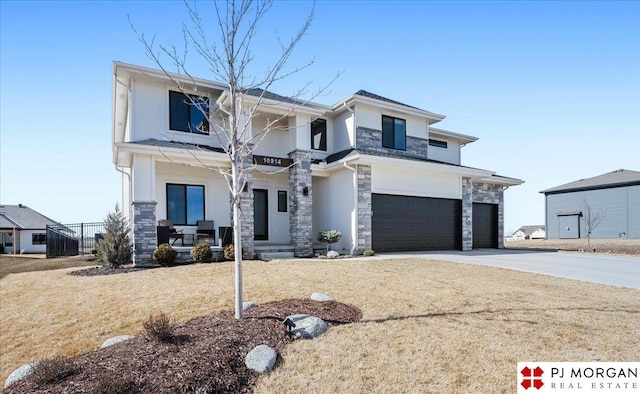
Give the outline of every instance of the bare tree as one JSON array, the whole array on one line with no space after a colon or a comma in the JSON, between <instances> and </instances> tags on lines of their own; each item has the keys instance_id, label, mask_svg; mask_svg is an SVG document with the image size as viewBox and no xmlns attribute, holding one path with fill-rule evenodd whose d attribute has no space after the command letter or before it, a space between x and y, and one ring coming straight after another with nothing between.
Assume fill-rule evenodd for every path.
<instances>
[{"instance_id":1,"label":"bare tree","mask_svg":"<svg viewBox=\"0 0 640 394\"><path fill-rule=\"evenodd\" d=\"M312 94L308 92L311 81L289 97L281 97L267 92L274 84L313 65L313 59L301 66L286 68L290 56L311 25L314 14L313 8L295 35L285 42L278 37L279 48L277 59L260 75L250 73L249 66L254 59L252 44L259 23L272 6L272 0L228 0L224 3L213 1L215 13L215 28L220 38L214 43L209 43L206 25L195 4L185 2L190 18L190 25L183 23L182 28L184 47L179 50L174 46L155 45L155 37L149 40L133 28L148 55L172 82L208 120L209 130L229 157L230 168L210 168L200 162L202 166L222 174L227 180L232 200L235 260L235 317L240 320L243 316L242 301L242 257L241 224L244 216L241 210L241 198L250 173L256 168L251 159L254 150L270 131L283 127L281 121L287 118L299 108L324 93L333 80ZM213 75L214 80L227 84L227 90L214 107L199 97L198 84L185 65L190 47L194 48ZM252 119L259 115L265 105L278 102L286 110L270 115L265 124L259 131L251 128ZM169 59L172 72L163 63L165 57ZM250 215L254 212L244 212Z\"/></svg>"},{"instance_id":2,"label":"bare tree","mask_svg":"<svg viewBox=\"0 0 640 394\"><path fill-rule=\"evenodd\" d=\"M581 218L584 224L587 233L588 247L589 252L593 252L590 245L590 239L592 231L596 229L601 223L604 218L605 218L607 210L606 208L600 209L595 212L593 212L590 206L585 202L586 207L585 212Z\"/></svg>"}]
</instances>

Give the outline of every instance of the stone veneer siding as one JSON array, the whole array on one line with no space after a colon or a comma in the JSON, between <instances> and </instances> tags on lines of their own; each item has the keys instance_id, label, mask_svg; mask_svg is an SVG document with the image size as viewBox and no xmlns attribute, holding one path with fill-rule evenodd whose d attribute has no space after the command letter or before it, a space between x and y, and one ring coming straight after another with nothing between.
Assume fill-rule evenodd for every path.
<instances>
[{"instance_id":1,"label":"stone veneer siding","mask_svg":"<svg viewBox=\"0 0 640 394\"><path fill-rule=\"evenodd\" d=\"M253 172L248 168L252 166L253 159L253 155L248 155L242 164L242 168L241 172L246 182L246 190L240 193L240 205L241 224L240 229L242 248L242 257L246 259L251 259L255 258L254 223L254 208L253 185ZM230 219L231 227L234 228L233 207L233 198L230 194Z\"/></svg>"},{"instance_id":2,"label":"stone veneer siding","mask_svg":"<svg viewBox=\"0 0 640 394\"><path fill-rule=\"evenodd\" d=\"M468 251L472 250L473 238L473 203L473 185L471 179L472 178L464 177L462 179L462 251Z\"/></svg>"},{"instance_id":3,"label":"stone veneer siding","mask_svg":"<svg viewBox=\"0 0 640 394\"><path fill-rule=\"evenodd\" d=\"M289 153L289 157L294 161L294 165L289 169L289 205L290 233L291 241L294 247L294 256L299 257L313 257L313 229L312 206L312 181L311 170L310 151L302 150L296 150ZM308 188L308 195L304 197L303 190L304 186Z\"/></svg>"},{"instance_id":4,"label":"stone veneer siding","mask_svg":"<svg viewBox=\"0 0 640 394\"><path fill-rule=\"evenodd\" d=\"M372 220L371 216L372 208L371 177L371 166L367 165L357 165L357 179L358 201L357 214L358 212L357 245L357 252L361 253L365 250L371 250L372 246Z\"/></svg>"},{"instance_id":5,"label":"stone veneer siding","mask_svg":"<svg viewBox=\"0 0 640 394\"><path fill-rule=\"evenodd\" d=\"M498 204L498 248L504 248L504 193L503 186L499 185L484 183L473 183L473 202L478 203L483 203Z\"/></svg>"},{"instance_id":6,"label":"stone veneer siding","mask_svg":"<svg viewBox=\"0 0 640 394\"><path fill-rule=\"evenodd\" d=\"M382 147L382 131L363 127L357 127L356 136L356 148L363 153L374 153L393 156L402 157L424 159L428 159L428 139L424 139L410 136L406 136L406 150L400 150Z\"/></svg>"},{"instance_id":7,"label":"stone veneer siding","mask_svg":"<svg viewBox=\"0 0 640 394\"><path fill-rule=\"evenodd\" d=\"M156 221L156 208L157 202L153 201L133 201L133 239L134 249L133 260L134 266L139 267L149 266L153 264L152 256L157 244Z\"/></svg>"}]
</instances>

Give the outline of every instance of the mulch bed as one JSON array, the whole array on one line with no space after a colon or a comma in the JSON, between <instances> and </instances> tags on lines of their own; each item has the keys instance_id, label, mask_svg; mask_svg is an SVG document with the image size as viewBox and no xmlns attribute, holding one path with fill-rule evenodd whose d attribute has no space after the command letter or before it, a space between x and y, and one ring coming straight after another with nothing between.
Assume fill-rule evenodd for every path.
<instances>
[{"instance_id":1,"label":"mulch bed","mask_svg":"<svg viewBox=\"0 0 640 394\"><path fill-rule=\"evenodd\" d=\"M285 346L295 340L290 338L282 322L287 315L302 313L316 316L324 320L331 326L356 322L362 317L359 309L336 301L320 302L309 300L293 299L264 304L245 312L244 319L237 321L231 311L199 318L173 326L173 337L164 343L145 333L128 341L72 358L59 358L43 362L43 366L28 377L4 389L2 393L203 393L250 393L259 374L248 369L244 363L245 355L257 345L266 344L281 354Z\"/></svg>"},{"instance_id":2,"label":"mulch bed","mask_svg":"<svg viewBox=\"0 0 640 394\"><path fill-rule=\"evenodd\" d=\"M93 276L108 275L121 274L152 269L157 267L142 268L140 267L131 267L109 268L99 267L95 267L79 270L69 272L68 275L77 276Z\"/></svg>"}]
</instances>

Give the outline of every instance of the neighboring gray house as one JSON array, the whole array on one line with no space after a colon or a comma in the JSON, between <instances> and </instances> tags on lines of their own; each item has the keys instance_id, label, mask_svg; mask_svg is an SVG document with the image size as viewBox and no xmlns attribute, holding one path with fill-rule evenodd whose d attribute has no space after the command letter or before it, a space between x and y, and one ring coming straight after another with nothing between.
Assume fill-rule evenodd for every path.
<instances>
[{"instance_id":1,"label":"neighboring gray house","mask_svg":"<svg viewBox=\"0 0 640 394\"><path fill-rule=\"evenodd\" d=\"M592 231L591 238L640 238L640 172L622 169L612 172L562 185L541 191L545 196L545 210L547 239L587 238L586 229L584 218L589 207L593 216L599 213L604 215L602 222Z\"/></svg>"},{"instance_id":2,"label":"neighboring gray house","mask_svg":"<svg viewBox=\"0 0 640 394\"><path fill-rule=\"evenodd\" d=\"M0 205L0 253L46 253L46 225L59 224L52 220L32 209L22 204L16 205Z\"/></svg>"}]
</instances>

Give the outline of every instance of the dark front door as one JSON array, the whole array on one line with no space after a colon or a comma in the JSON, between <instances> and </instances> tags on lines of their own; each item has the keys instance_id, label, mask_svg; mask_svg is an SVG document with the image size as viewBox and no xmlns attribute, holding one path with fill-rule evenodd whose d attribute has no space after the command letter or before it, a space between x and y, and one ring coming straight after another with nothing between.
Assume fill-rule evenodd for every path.
<instances>
[{"instance_id":1,"label":"dark front door","mask_svg":"<svg viewBox=\"0 0 640 394\"><path fill-rule=\"evenodd\" d=\"M498 248L498 204L473 203L472 227L473 235L473 248Z\"/></svg>"},{"instance_id":2,"label":"dark front door","mask_svg":"<svg viewBox=\"0 0 640 394\"><path fill-rule=\"evenodd\" d=\"M268 240L268 191L261 189L254 189L254 240Z\"/></svg>"},{"instance_id":3,"label":"dark front door","mask_svg":"<svg viewBox=\"0 0 640 394\"><path fill-rule=\"evenodd\" d=\"M372 246L375 251L410 251L433 250L461 250L461 200L377 194L372 194Z\"/></svg>"}]
</instances>

